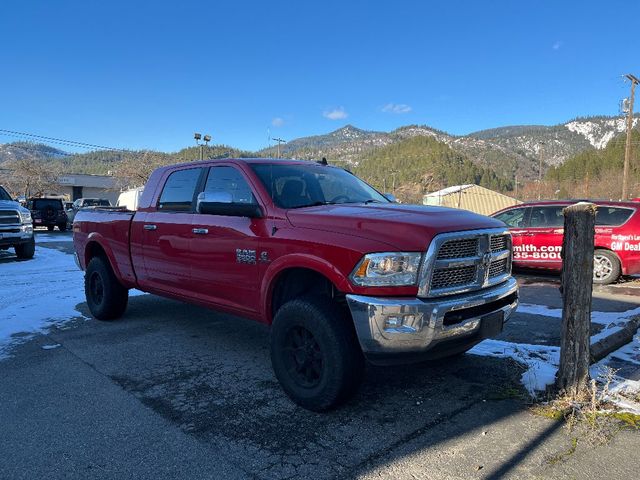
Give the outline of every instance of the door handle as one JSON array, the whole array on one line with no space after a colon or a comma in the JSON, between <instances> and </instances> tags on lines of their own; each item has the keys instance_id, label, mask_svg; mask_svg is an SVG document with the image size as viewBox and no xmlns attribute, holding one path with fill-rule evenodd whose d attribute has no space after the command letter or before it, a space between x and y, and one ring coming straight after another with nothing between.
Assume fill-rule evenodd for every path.
<instances>
[{"instance_id":1,"label":"door handle","mask_svg":"<svg viewBox=\"0 0 640 480\"><path fill-rule=\"evenodd\" d=\"M157 229L157 225L153 224L145 224L143 228L145 229L143 230L153 231Z\"/></svg>"},{"instance_id":2,"label":"door handle","mask_svg":"<svg viewBox=\"0 0 640 480\"><path fill-rule=\"evenodd\" d=\"M193 228L192 231L195 234L199 234L201 235L208 234L208 229L204 228Z\"/></svg>"}]
</instances>

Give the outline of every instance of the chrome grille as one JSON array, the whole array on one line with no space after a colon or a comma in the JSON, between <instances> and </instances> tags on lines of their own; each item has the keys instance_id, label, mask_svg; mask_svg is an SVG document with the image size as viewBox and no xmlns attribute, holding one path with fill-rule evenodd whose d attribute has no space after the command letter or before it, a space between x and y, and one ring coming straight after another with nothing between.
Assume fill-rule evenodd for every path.
<instances>
[{"instance_id":1,"label":"chrome grille","mask_svg":"<svg viewBox=\"0 0 640 480\"><path fill-rule=\"evenodd\" d=\"M497 252L509 249L508 235L496 235L491 237L490 242L490 246L491 252Z\"/></svg>"},{"instance_id":2,"label":"chrome grille","mask_svg":"<svg viewBox=\"0 0 640 480\"><path fill-rule=\"evenodd\" d=\"M492 278L507 272L508 264L508 258L505 258L491 262L489 269L489 277Z\"/></svg>"},{"instance_id":3,"label":"chrome grille","mask_svg":"<svg viewBox=\"0 0 640 480\"><path fill-rule=\"evenodd\" d=\"M508 279L511 272L511 241L510 234L505 229L485 229L479 230L445 233L436 236L429 247L422 270L419 284L418 295L422 297L431 297L456 294L487 288L500 283Z\"/></svg>"},{"instance_id":4,"label":"chrome grille","mask_svg":"<svg viewBox=\"0 0 640 480\"><path fill-rule=\"evenodd\" d=\"M468 284L474 281L477 271L475 264L466 266L442 269L439 269L434 272L431 283L431 288L434 289L446 288Z\"/></svg>"},{"instance_id":5,"label":"chrome grille","mask_svg":"<svg viewBox=\"0 0 640 480\"><path fill-rule=\"evenodd\" d=\"M18 211L12 210L0 210L0 225L15 225L21 223Z\"/></svg>"},{"instance_id":6,"label":"chrome grille","mask_svg":"<svg viewBox=\"0 0 640 480\"><path fill-rule=\"evenodd\" d=\"M467 239L452 240L445 242L439 249L437 258L440 259L464 258L477 256L478 252L478 238L465 238Z\"/></svg>"}]
</instances>

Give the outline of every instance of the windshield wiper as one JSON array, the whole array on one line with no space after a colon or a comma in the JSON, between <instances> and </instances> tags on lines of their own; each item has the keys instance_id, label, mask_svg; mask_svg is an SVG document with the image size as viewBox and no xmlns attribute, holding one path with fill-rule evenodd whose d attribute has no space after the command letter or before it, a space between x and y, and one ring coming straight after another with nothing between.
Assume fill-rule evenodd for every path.
<instances>
[{"instance_id":1,"label":"windshield wiper","mask_svg":"<svg viewBox=\"0 0 640 480\"><path fill-rule=\"evenodd\" d=\"M379 200L375 199L369 199L363 202L364 204L375 203L384 203Z\"/></svg>"}]
</instances>

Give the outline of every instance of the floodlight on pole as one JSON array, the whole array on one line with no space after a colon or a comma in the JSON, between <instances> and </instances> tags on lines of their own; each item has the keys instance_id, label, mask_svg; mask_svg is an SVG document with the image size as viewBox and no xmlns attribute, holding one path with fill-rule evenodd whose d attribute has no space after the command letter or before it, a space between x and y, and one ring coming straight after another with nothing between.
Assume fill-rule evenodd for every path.
<instances>
[{"instance_id":1,"label":"floodlight on pole","mask_svg":"<svg viewBox=\"0 0 640 480\"><path fill-rule=\"evenodd\" d=\"M204 160L204 145L199 142L202 138L203 142L208 145L208 142L212 139L211 135L205 134L204 137L199 133L195 132L197 133L194 133L194 138L196 142L196 143L200 148L200 160Z\"/></svg>"}]
</instances>

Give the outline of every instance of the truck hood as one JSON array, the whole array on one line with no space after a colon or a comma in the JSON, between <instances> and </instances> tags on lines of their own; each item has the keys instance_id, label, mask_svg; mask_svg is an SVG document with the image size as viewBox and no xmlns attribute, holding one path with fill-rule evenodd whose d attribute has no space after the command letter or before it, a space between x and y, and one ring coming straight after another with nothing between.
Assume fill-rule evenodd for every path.
<instances>
[{"instance_id":1,"label":"truck hood","mask_svg":"<svg viewBox=\"0 0 640 480\"><path fill-rule=\"evenodd\" d=\"M0 200L0 209L11 209L22 210L22 209L19 203L17 202L5 200Z\"/></svg>"},{"instance_id":2,"label":"truck hood","mask_svg":"<svg viewBox=\"0 0 640 480\"><path fill-rule=\"evenodd\" d=\"M386 243L400 251L424 251L434 236L440 233L458 231L491 228L505 228L504 222L464 210L441 207L394 204L342 204L292 209L287 212L287 216L292 225L298 228L334 232L371 239Z\"/></svg>"}]
</instances>

